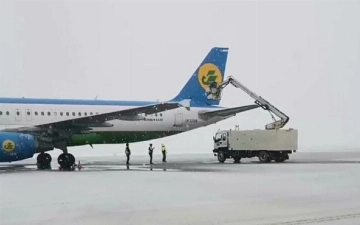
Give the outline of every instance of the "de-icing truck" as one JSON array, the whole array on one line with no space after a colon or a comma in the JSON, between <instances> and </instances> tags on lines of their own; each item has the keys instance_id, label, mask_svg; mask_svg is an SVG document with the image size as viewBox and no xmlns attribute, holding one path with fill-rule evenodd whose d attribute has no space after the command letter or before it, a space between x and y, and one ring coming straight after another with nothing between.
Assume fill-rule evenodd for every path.
<instances>
[{"instance_id":1,"label":"de-icing truck","mask_svg":"<svg viewBox=\"0 0 360 225\"><path fill-rule=\"evenodd\" d=\"M289 120L289 117L267 101L250 90L230 75L228 79L219 84L214 82L209 86L209 90L207 94L208 99L215 99L220 100L222 91L229 83L236 87L241 89L255 99L255 103L265 110L268 110L275 122L266 125L264 130L239 130L237 125L236 130L221 130L217 131L213 138L214 144L213 152L218 158L219 162L224 162L228 158L233 158L235 162L239 162L241 158L247 158L258 157L261 162L270 162L273 160L276 162L283 162L289 158L289 154L295 152L298 148L298 130L294 129L282 129ZM278 116L281 119L276 121L272 113Z\"/></svg>"}]
</instances>

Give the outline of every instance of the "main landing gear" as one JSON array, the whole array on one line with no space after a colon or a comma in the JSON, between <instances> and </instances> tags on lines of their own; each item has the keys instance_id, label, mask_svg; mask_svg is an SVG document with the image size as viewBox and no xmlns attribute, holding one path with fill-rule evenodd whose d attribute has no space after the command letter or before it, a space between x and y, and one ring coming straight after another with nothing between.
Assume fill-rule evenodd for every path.
<instances>
[{"instance_id":1,"label":"main landing gear","mask_svg":"<svg viewBox=\"0 0 360 225\"><path fill-rule=\"evenodd\" d=\"M68 153L61 153L58 158L58 162L60 166L60 170L72 170L72 169L75 164L75 158L72 154Z\"/></svg>"},{"instance_id":2,"label":"main landing gear","mask_svg":"<svg viewBox=\"0 0 360 225\"><path fill-rule=\"evenodd\" d=\"M58 162L60 166L60 170L71 170L74 168L75 162L75 157L71 154L66 151L63 152L65 153L60 154L58 158ZM50 154L42 152L37 157L37 165L38 169L51 169L51 164L52 158L50 155Z\"/></svg>"},{"instance_id":3,"label":"main landing gear","mask_svg":"<svg viewBox=\"0 0 360 225\"><path fill-rule=\"evenodd\" d=\"M52 157L51 158L50 154L42 152L43 153L40 153L37 157L37 165L38 169L51 169L51 165Z\"/></svg>"}]
</instances>

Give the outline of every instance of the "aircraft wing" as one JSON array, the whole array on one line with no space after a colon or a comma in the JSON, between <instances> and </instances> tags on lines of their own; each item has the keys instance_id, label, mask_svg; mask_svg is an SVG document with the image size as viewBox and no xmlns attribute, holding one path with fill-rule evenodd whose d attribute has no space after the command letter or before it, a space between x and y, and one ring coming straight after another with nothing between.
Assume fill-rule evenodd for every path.
<instances>
[{"instance_id":1,"label":"aircraft wing","mask_svg":"<svg viewBox=\"0 0 360 225\"><path fill-rule=\"evenodd\" d=\"M90 116L74 119L56 122L55 123L43 124L37 126L42 127L68 127L72 125L83 125L88 126L88 124L91 126L99 126L103 125L107 126L105 122L111 120L126 118L140 114L144 113L147 114L152 114L161 112L181 107L189 107L190 102L185 100L180 102L169 102L161 103L133 108L107 113Z\"/></svg>"},{"instance_id":2,"label":"aircraft wing","mask_svg":"<svg viewBox=\"0 0 360 225\"><path fill-rule=\"evenodd\" d=\"M141 117L137 114L152 114L169 110L177 108L182 107L189 109L190 105L190 100L187 99L180 102L167 102L144 106L132 108L106 113L72 119L55 122L51 123L41 124L29 127L12 128L1 130L8 132L18 132L29 133L33 134L50 130L65 130L69 133L76 133L81 130L89 130L90 127L109 127L113 125L105 122L111 120L120 119L132 117L136 120L141 120Z\"/></svg>"},{"instance_id":3,"label":"aircraft wing","mask_svg":"<svg viewBox=\"0 0 360 225\"><path fill-rule=\"evenodd\" d=\"M222 110L209 111L199 112L199 116L201 119L208 120L214 117L224 117L236 115L238 113L243 112L254 109L260 107L257 105L249 105L245 106L231 108L221 109Z\"/></svg>"}]
</instances>

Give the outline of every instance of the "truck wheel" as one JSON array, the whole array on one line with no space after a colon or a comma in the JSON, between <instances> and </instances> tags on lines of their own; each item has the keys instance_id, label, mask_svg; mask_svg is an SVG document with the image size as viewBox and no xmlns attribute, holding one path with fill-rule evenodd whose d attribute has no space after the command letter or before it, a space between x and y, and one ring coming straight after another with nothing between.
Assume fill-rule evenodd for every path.
<instances>
[{"instance_id":1,"label":"truck wheel","mask_svg":"<svg viewBox=\"0 0 360 225\"><path fill-rule=\"evenodd\" d=\"M234 163L239 163L241 159L241 157L235 156L237 157L233 157L234 161Z\"/></svg>"},{"instance_id":2,"label":"truck wheel","mask_svg":"<svg viewBox=\"0 0 360 225\"><path fill-rule=\"evenodd\" d=\"M224 152L223 151L219 151L218 154L218 159L220 163L224 163L226 159L226 156Z\"/></svg>"},{"instance_id":3,"label":"truck wheel","mask_svg":"<svg viewBox=\"0 0 360 225\"><path fill-rule=\"evenodd\" d=\"M276 154L275 161L278 163L283 162L288 159L289 159L288 153L281 153L277 155Z\"/></svg>"},{"instance_id":4,"label":"truck wheel","mask_svg":"<svg viewBox=\"0 0 360 225\"><path fill-rule=\"evenodd\" d=\"M269 156L267 152L265 151L260 151L258 157L260 162L264 162L263 163L271 161L269 159Z\"/></svg>"},{"instance_id":5,"label":"truck wheel","mask_svg":"<svg viewBox=\"0 0 360 225\"><path fill-rule=\"evenodd\" d=\"M280 162L284 162L285 160L286 159L282 156L278 156L275 158L275 162L280 163Z\"/></svg>"}]
</instances>

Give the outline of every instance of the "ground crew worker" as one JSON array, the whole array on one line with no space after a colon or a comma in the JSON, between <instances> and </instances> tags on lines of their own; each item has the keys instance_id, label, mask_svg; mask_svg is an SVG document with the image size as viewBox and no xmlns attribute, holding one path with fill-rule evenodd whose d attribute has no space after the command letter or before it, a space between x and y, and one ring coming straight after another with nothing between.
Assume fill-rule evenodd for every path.
<instances>
[{"instance_id":1,"label":"ground crew worker","mask_svg":"<svg viewBox=\"0 0 360 225\"><path fill-rule=\"evenodd\" d=\"M161 145L162 148L161 149L163 156L163 160L161 161L166 162L166 152L167 154L166 148L164 144Z\"/></svg>"},{"instance_id":2,"label":"ground crew worker","mask_svg":"<svg viewBox=\"0 0 360 225\"><path fill-rule=\"evenodd\" d=\"M153 164L152 161L153 152L154 148L151 143L148 149L149 151L150 160L150 164Z\"/></svg>"},{"instance_id":3,"label":"ground crew worker","mask_svg":"<svg viewBox=\"0 0 360 225\"><path fill-rule=\"evenodd\" d=\"M129 160L131 153L129 146L129 143L126 143L126 147L125 152L127 159L127 163L125 164L129 165Z\"/></svg>"},{"instance_id":4,"label":"ground crew worker","mask_svg":"<svg viewBox=\"0 0 360 225\"><path fill-rule=\"evenodd\" d=\"M77 167L79 171L82 169L82 166L79 160L78 163Z\"/></svg>"}]
</instances>

